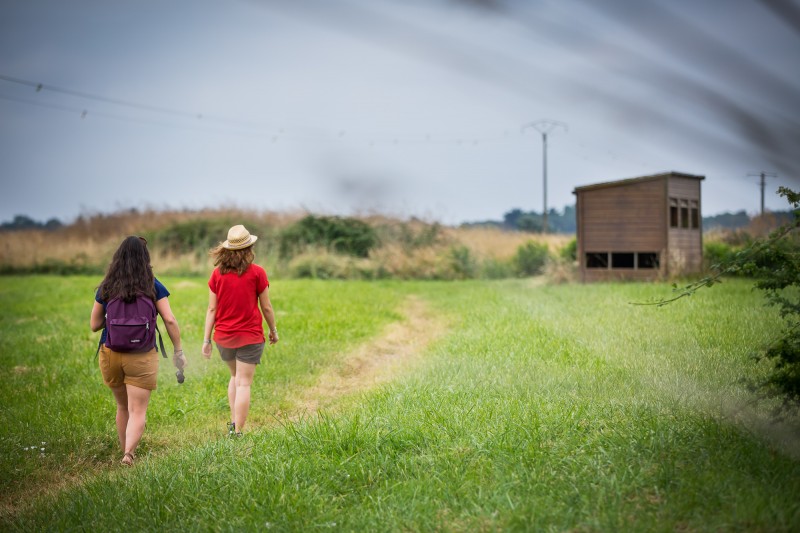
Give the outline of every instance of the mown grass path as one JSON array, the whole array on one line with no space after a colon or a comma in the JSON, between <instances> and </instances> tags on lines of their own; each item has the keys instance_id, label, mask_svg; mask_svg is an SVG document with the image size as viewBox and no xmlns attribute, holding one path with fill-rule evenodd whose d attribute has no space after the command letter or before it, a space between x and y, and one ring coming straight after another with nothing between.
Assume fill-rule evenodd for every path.
<instances>
[{"instance_id":1,"label":"mown grass path","mask_svg":"<svg viewBox=\"0 0 800 533\"><path fill-rule=\"evenodd\" d=\"M359 346L341 358L337 364L319 376L315 384L300 391L292 402L296 403L295 414L285 413L292 420L314 416L322 409L329 410L344 397L365 392L387 382L413 367L423 355L429 344L445 334L447 327L443 319L433 314L427 303L415 295L406 298L400 311L403 320L389 324L381 335Z\"/></svg>"},{"instance_id":2,"label":"mown grass path","mask_svg":"<svg viewBox=\"0 0 800 533\"><path fill-rule=\"evenodd\" d=\"M662 309L630 305L669 292L659 284L539 285L527 281L444 283L350 283L290 282L275 285L273 295L283 339L258 372L252 433L236 441L222 437L226 416L224 370L219 362L196 360L184 387L173 384L166 368L153 402L140 462L132 470L116 467L110 398L84 356L93 339L84 333L90 279L0 278L3 412L2 467L5 502L11 502L0 523L4 530L102 529L216 531L267 530L624 531L792 531L800 528L800 462L787 452L797 443L796 422L785 423L779 436L766 433L770 420L739 379L764 373L749 357L778 331L779 320L747 282L733 280L678 305ZM174 306L188 338L199 339L202 313L205 297L203 281L166 280L168 287L177 287ZM38 293L61 295L59 321L49 321L52 305L39 304ZM28 441L48 441L44 455L26 450ZM60 477L78 479L49 491L40 487ZM398 374L385 362L404 353ZM41 339L29 348L25 341L33 335Z\"/></svg>"}]
</instances>

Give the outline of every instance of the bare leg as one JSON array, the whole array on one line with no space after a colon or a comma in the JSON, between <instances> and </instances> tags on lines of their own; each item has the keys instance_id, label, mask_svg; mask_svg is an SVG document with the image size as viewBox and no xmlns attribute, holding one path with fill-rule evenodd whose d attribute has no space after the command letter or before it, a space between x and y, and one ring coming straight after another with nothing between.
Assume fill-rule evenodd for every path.
<instances>
[{"instance_id":1,"label":"bare leg","mask_svg":"<svg viewBox=\"0 0 800 533\"><path fill-rule=\"evenodd\" d=\"M237 432L242 432L249 412L251 392L251 386L253 379L256 366L257 365L238 361L236 363L237 369L235 378L236 380L236 387L234 411L236 428Z\"/></svg>"},{"instance_id":2,"label":"bare leg","mask_svg":"<svg viewBox=\"0 0 800 533\"><path fill-rule=\"evenodd\" d=\"M123 384L122 386L111 388L117 405L116 412L116 426L121 449L125 452L126 436L126 430L129 418L128 405L128 399L126 387Z\"/></svg>"},{"instance_id":3,"label":"bare leg","mask_svg":"<svg viewBox=\"0 0 800 533\"><path fill-rule=\"evenodd\" d=\"M236 391L236 372L237 368L235 359L229 361L225 361L229 368L231 377L228 386L228 398L231 416L230 421L235 423L235 413Z\"/></svg>"},{"instance_id":4,"label":"bare leg","mask_svg":"<svg viewBox=\"0 0 800 533\"><path fill-rule=\"evenodd\" d=\"M141 438L145 425L146 413L151 393L151 391L131 385L126 385L128 401L128 407L129 417L127 427L124 451L126 453L134 454L136 448Z\"/></svg>"}]
</instances>

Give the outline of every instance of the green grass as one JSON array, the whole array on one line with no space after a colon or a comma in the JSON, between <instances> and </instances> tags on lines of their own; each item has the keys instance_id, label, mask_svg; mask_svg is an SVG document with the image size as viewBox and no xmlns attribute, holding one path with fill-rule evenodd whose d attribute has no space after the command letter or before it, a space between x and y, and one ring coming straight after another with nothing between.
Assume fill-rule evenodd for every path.
<instances>
[{"instance_id":1,"label":"green grass","mask_svg":"<svg viewBox=\"0 0 800 533\"><path fill-rule=\"evenodd\" d=\"M282 339L256 374L252 416L255 431L238 442L220 438L227 415L225 370L217 359L206 363L197 353L207 292L203 280L164 279L193 359L186 384L178 387L167 365L162 365L158 391L153 395L139 463L132 469L119 469L113 424L113 400L101 382L93 358L96 336L87 332L94 278L17 277L0 279L0 386L3 401L0 440L4 530L147 530L362 530L791 531L800 528L800 461L794 458L798 440L770 435L766 407L757 405L739 378L767 372L749 357L779 332L779 320L747 282L736 279L663 309L629 304L669 294L666 285L618 284L536 286L526 281L441 283L279 282L271 289ZM449 333L429 347L422 363L387 386L348 399L340 409L295 422L282 417L292 393L312 384L315 376L336 363L341 354L379 334L383 326L400 318L397 311L407 294L420 295L452 325Z\"/></svg>"}]
</instances>

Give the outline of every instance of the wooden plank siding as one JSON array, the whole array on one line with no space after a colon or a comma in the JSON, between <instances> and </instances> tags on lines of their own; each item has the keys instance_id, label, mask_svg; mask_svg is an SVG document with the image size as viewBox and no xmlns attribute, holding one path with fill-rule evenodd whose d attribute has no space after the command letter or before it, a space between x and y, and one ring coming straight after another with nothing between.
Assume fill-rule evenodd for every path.
<instances>
[{"instance_id":1,"label":"wooden plank siding","mask_svg":"<svg viewBox=\"0 0 800 533\"><path fill-rule=\"evenodd\" d=\"M701 271L702 266L702 228L670 228L670 198L697 202L698 218L700 214L700 183L705 177L672 172L575 188L576 200L578 258L582 282L622 279L635 280L651 280L671 275ZM647 254L658 254L659 268L639 268L638 262L631 268L587 268L587 254L593 253L608 254L609 259L613 253L632 254L634 258Z\"/></svg>"},{"instance_id":2,"label":"wooden plank siding","mask_svg":"<svg viewBox=\"0 0 800 533\"><path fill-rule=\"evenodd\" d=\"M645 251L657 251L666 246L665 238L666 210L663 184L653 181L625 187L602 189L585 196L583 206L584 239L587 246L585 251L617 251L622 252Z\"/></svg>"},{"instance_id":3,"label":"wooden plank siding","mask_svg":"<svg viewBox=\"0 0 800 533\"><path fill-rule=\"evenodd\" d=\"M669 251L667 266L669 272L677 274L701 272L702 268L702 216L698 212L699 228L669 228L667 236L667 247ZM668 197L691 200L696 200L698 204L698 210L701 210L701 189L699 180L672 176L667 181Z\"/></svg>"}]
</instances>

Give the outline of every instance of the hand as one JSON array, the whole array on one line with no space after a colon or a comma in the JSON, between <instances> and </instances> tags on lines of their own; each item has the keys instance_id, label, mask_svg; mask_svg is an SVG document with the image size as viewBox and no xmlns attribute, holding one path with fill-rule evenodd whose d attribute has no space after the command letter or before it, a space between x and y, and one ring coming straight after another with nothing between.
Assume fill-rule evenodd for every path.
<instances>
[{"instance_id":1,"label":"hand","mask_svg":"<svg viewBox=\"0 0 800 533\"><path fill-rule=\"evenodd\" d=\"M275 330L271 330L268 335L269 341L270 344L273 345L277 343L279 339L277 329Z\"/></svg>"},{"instance_id":2,"label":"hand","mask_svg":"<svg viewBox=\"0 0 800 533\"><path fill-rule=\"evenodd\" d=\"M207 359L211 358L212 352L212 344L209 342L204 342L201 351L203 356Z\"/></svg>"},{"instance_id":3,"label":"hand","mask_svg":"<svg viewBox=\"0 0 800 533\"><path fill-rule=\"evenodd\" d=\"M184 354L183 350L178 350L174 352L173 359L173 363L176 368L180 370L184 369L188 366L188 362Z\"/></svg>"}]
</instances>

